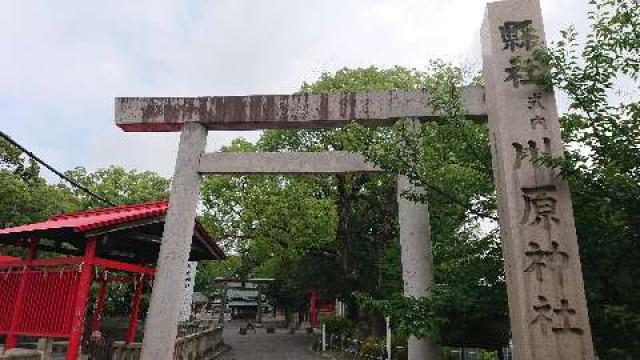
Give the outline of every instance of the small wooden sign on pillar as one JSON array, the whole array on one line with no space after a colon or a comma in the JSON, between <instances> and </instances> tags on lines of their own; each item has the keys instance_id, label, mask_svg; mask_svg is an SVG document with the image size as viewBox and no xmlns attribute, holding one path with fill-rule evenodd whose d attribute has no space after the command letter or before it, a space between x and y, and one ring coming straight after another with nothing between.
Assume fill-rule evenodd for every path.
<instances>
[{"instance_id":1,"label":"small wooden sign on pillar","mask_svg":"<svg viewBox=\"0 0 640 360\"><path fill-rule=\"evenodd\" d=\"M487 107L491 136L494 172L496 184L515 359L539 360L568 359L595 359L593 349L569 188L557 171L535 162L537 157L547 154L557 157L563 154L560 125L554 95L535 84L534 77L542 70L533 55L536 48L544 44L544 33L539 0L505 0L488 4L482 31L483 58Z\"/></svg>"}]
</instances>

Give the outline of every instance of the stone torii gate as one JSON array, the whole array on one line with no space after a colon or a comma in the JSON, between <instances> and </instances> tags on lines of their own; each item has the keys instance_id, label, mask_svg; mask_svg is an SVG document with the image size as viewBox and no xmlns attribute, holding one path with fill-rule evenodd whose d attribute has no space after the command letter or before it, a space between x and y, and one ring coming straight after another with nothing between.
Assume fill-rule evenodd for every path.
<instances>
[{"instance_id":1,"label":"stone torii gate","mask_svg":"<svg viewBox=\"0 0 640 360\"><path fill-rule=\"evenodd\" d=\"M210 175L293 174L330 175L348 173L379 172L382 170L366 162L363 155L341 151L311 153L307 152L233 153L203 153L200 159L200 173ZM427 296L429 290L434 283L433 264L428 208L427 204L414 203L401 196L404 191L422 191L422 189L413 188L405 176L399 176L397 180L398 203L404 289L405 295L417 298ZM420 339L410 337L408 351L412 358L421 359L428 355L432 358L437 355L437 347L431 339ZM259 308L257 316L262 315ZM262 322L256 317L257 324Z\"/></svg>"},{"instance_id":2,"label":"stone torii gate","mask_svg":"<svg viewBox=\"0 0 640 360\"><path fill-rule=\"evenodd\" d=\"M535 48L544 44L544 32L539 0L504 0L488 4L482 29L482 40L485 87L470 87L463 89L463 105L467 116L482 120L488 118L502 240L515 359L539 360L595 359L593 349L569 188L555 170L531 162L541 153L562 156L563 148L554 93L546 92L532 81L539 68L532 54ZM149 98L116 98L116 124L126 131L181 131L181 135L167 218L159 257L155 284L146 324L142 360L171 359L182 296L182 283L196 210L201 173L275 172L290 173L332 173L375 170L358 156L343 153L271 154L206 154L204 150L207 130L246 130L276 128L300 129L341 127L353 120L372 126L390 125L400 118L416 118L426 121L441 116L428 106L428 94L422 90L410 91L255 96L239 97ZM400 208L401 224L417 218L425 219L420 228L407 225L404 240L401 232L405 294L422 296L429 280L429 233L426 206L407 204ZM424 342L413 342L410 359L427 359ZM415 274L407 270L412 260L423 273ZM411 260L405 256L417 253L422 255ZM408 184L402 177L399 182L401 189Z\"/></svg>"}]
</instances>

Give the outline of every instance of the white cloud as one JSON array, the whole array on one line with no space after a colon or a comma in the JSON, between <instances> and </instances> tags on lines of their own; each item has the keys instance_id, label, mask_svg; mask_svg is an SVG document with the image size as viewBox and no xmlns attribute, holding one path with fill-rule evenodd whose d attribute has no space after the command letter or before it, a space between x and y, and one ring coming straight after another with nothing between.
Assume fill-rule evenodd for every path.
<instances>
[{"instance_id":1,"label":"white cloud","mask_svg":"<svg viewBox=\"0 0 640 360\"><path fill-rule=\"evenodd\" d=\"M332 71L345 66L396 65L420 67L433 58L479 62L479 30L486 0L334 0L312 1L287 0L149 1L22 1L1 2L0 7L0 43L4 56L0 56L0 126L19 141L62 169L82 165L93 168L114 164L171 175L178 134L134 134L121 132L113 123L113 97L118 96L153 96L222 95L293 92L305 81L312 81L323 71ZM548 35L552 36L572 20L584 25L585 4L578 0L564 1L542 0ZM216 148L237 136L257 139L257 133L217 132L210 135L209 148Z\"/></svg>"}]
</instances>

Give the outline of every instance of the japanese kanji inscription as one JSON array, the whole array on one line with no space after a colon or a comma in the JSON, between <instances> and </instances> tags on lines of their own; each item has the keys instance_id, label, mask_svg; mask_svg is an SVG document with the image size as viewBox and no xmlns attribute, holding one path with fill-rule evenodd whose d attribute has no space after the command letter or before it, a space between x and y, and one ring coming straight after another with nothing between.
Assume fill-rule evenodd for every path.
<instances>
[{"instance_id":1,"label":"japanese kanji inscription","mask_svg":"<svg viewBox=\"0 0 640 360\"><path fill-rule=\"evenodd\" d=\"M569 189L557 170L546 166L541 157L562 157L563 149L554 94L537 85L536 80L543 69L534 56L534 52L544 46L544 32L538 0L508 0L488 4L483 27L483 59L488 112L492 143L493 161L499 208L501 233L507 280L515 359L532 359L594 359L588 315Z\"/></svg>"}]
</instances>

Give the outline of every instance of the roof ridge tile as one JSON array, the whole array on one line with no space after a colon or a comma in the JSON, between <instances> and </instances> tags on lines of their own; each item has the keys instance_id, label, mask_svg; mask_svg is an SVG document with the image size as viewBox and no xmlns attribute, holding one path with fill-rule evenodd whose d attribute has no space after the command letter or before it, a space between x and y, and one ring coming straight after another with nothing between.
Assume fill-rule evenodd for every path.
<instances>
[{"instance_id":1,"label":"roof ridge tile","mask_svg":"<svg viewBox=\"0 0 640 360\"><path fill-rule=\"evenodd\" d=\"M125 204L114 207L108 208L104 208L92 209L74 212L60 214L51 216L48 220L52 221L69 219L89 216L98 215L108 214L113 213L120 213L124 212L128 210L139 210L147 208L151 209L156 208L162 208L168 206L168 200L159 200L151 202L139 204Z\"/></svg>"}]
</instances>

